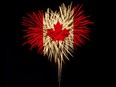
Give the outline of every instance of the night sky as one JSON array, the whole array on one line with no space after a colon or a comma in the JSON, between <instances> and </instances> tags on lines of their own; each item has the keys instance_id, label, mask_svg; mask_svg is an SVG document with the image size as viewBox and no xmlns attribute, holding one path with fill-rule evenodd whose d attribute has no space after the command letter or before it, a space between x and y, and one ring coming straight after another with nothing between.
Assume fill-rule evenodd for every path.
<instances>
[{"instance_id":1,"label":"night sky","mask_svg":"<svg viewBox=\"0 0 116 87\"><path fill-rule=\"evenodd\" d=\"M5 87L57 87L58 84L57 79L57 65L48 61L47 57L43 57L43 56L37 53L37 48L36 48L31 51L29 51L29 45L21 46L24 41L22 37L24 33L21 31L23 30L21 24L22 18L25 14L33 11L37 11L38 9L46 11L48 7L52 9L53 10L58 10L59 5L61 5L61 3L65 3L66 5L70 4L71 1L73 1L73 5L81 4L85 4L84 5L83 9L85 10L85 14L90 15L91 15L91 18L89 19L95 23L95 25L90 26L91 30L92 31L90 35L91 37L91 42L87 41L87 43L85 46L79 47L77 51L75 51L73 59L71 56L70 61L66 61L66 62L63 66L62 78L61 87L94 87L96 86L98 81L96 79L98 74L97 71L97 66L100 65L96 62L99 60L98 55L99 54L97 50L98 45L97 44L97 38L96 19L96 4L95 0L15 0L13 10L13 14L11 18L13 17L10 30L7 27L7 38L5 41L5 51L6 55L5 56L4 71L4 75ZM11 9L6 9L9 10Z\"/></svg>"}]
</instances>

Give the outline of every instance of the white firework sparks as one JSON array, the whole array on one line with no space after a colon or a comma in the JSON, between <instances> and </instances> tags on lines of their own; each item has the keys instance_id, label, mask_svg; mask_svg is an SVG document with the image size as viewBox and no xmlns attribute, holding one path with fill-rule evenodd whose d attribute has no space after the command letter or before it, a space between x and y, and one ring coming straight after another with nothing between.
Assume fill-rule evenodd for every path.
<instances>
[{"instance_id":1,"label":"white firework sparks","mask_svg":"<svg viewBox=\"0 0 116 87\"><path fill-rule=\"evenodd\" d=\"M71 9L72 5L72 4L68 6L68 8L64 5L66 4L62 4L59 8L60 10L59 12L55 11L54 13L51 9L48 8L46 13L45 11L44 23L43 32L44 32L43 36L44 34L43 38L44 36L43 40L44 46L43 52L45 56L46 54L51 62L52 58L55 62L56 63L58 64L58 75L59 87L60 85L61 78L62 66L62 62L64 62L64 58L68 59L69 60L68 56L66 55L70 54L72 56L71 52L72 53L73 52L72 48L73 50L73 37L74 39L73 34L73 12L74 14L72 7ZM57 41L59 40L53 41L47 34L47 29L53 29L54 31L54 26L57 22L61 22L59 23L63 25L63 28L61 29L65 29L69 30L69 34L68 37L65 38L64 41ZM59 43L59 47L58 45Z\"/></svg>"}]
</instances>

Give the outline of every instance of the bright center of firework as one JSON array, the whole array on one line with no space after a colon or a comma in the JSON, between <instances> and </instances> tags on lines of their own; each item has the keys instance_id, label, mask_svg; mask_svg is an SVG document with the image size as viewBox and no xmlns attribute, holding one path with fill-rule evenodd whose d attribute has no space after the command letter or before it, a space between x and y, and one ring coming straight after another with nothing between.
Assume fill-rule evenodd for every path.
<instances>
[{"instance_id":1,"label":"bright center of firework","mask_svg":"<svg viewBox=\"0 0 116 87\"><path fill-rule=\"evenodd\" d=\"M57 22L54 26L54 30L52 29L47 29L47 33L49 37L51 37L53 41L57 41L56 40L60 41L64 41L65 38L68 37L69 33L69 30L65 29L62 28L62 24L59 23L61 22Z\"/></svg>"}]
</instances>

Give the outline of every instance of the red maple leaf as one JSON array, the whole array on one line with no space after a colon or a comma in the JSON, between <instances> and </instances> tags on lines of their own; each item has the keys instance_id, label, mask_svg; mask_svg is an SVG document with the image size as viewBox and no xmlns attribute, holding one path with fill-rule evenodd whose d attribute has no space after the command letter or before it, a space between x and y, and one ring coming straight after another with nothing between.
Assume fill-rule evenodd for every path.
<instances>
[{"instance_id":1,"label":"red maple leaf","mask_svg":"<svg viewBox=\"0 0 116 87\"><path fill-rule=\"evenodd\" d=\"M58 40L64 41L64 40L69 34L69 30L65 29L62 30L62 23L61 25L58 21L54 26L54 30L52 29L48 29L47 32L48 36L52 38L53 41L57 40L60 41Z\"/></svg>"}]
</instances>

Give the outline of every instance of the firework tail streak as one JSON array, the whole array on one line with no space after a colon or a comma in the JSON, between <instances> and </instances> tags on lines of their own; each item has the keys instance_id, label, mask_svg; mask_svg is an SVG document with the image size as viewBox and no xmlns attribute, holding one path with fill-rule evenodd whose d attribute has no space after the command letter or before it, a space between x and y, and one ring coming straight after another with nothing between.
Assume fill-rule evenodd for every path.
<instances>
[{"instance_id":1,"label":"firework tail streak","mask_svg":"<svg viewBox=\"0 0 116 87\"><path fill-rule=\"evenodd\" d=\"M51 61L54 60L54 62L58 64L58 79L59 87L60 87L61 78L62 66L63 62L65 62L64 59L70 60L69 59L68 55L71 55L73 58L73 53L75 48L82 45L83 44L85 44L85 39L89 40L89 34L90 30L87 25L92 24L94 23L87 19L90 17L85 15L83 10L81 10L81 9L83 5L78 5L73 8L72 7L72 3L68 6L66 7L64 3L60 6L59 7L59 11L57 11L53 12L49 7L45 13L45 15L43 11L38 11L38 13L32 12L32 14L27 14L27 16L24 16L23 19L22 25L27 27L28 28L23 31L27 33L24 36L25 39L26 37L26 43L25 41L23 45L28 44L30 44L30 50L36 47L38 47L38 52L43 55L47 55L49 60Z\"/></svg>"}]
</instances>

